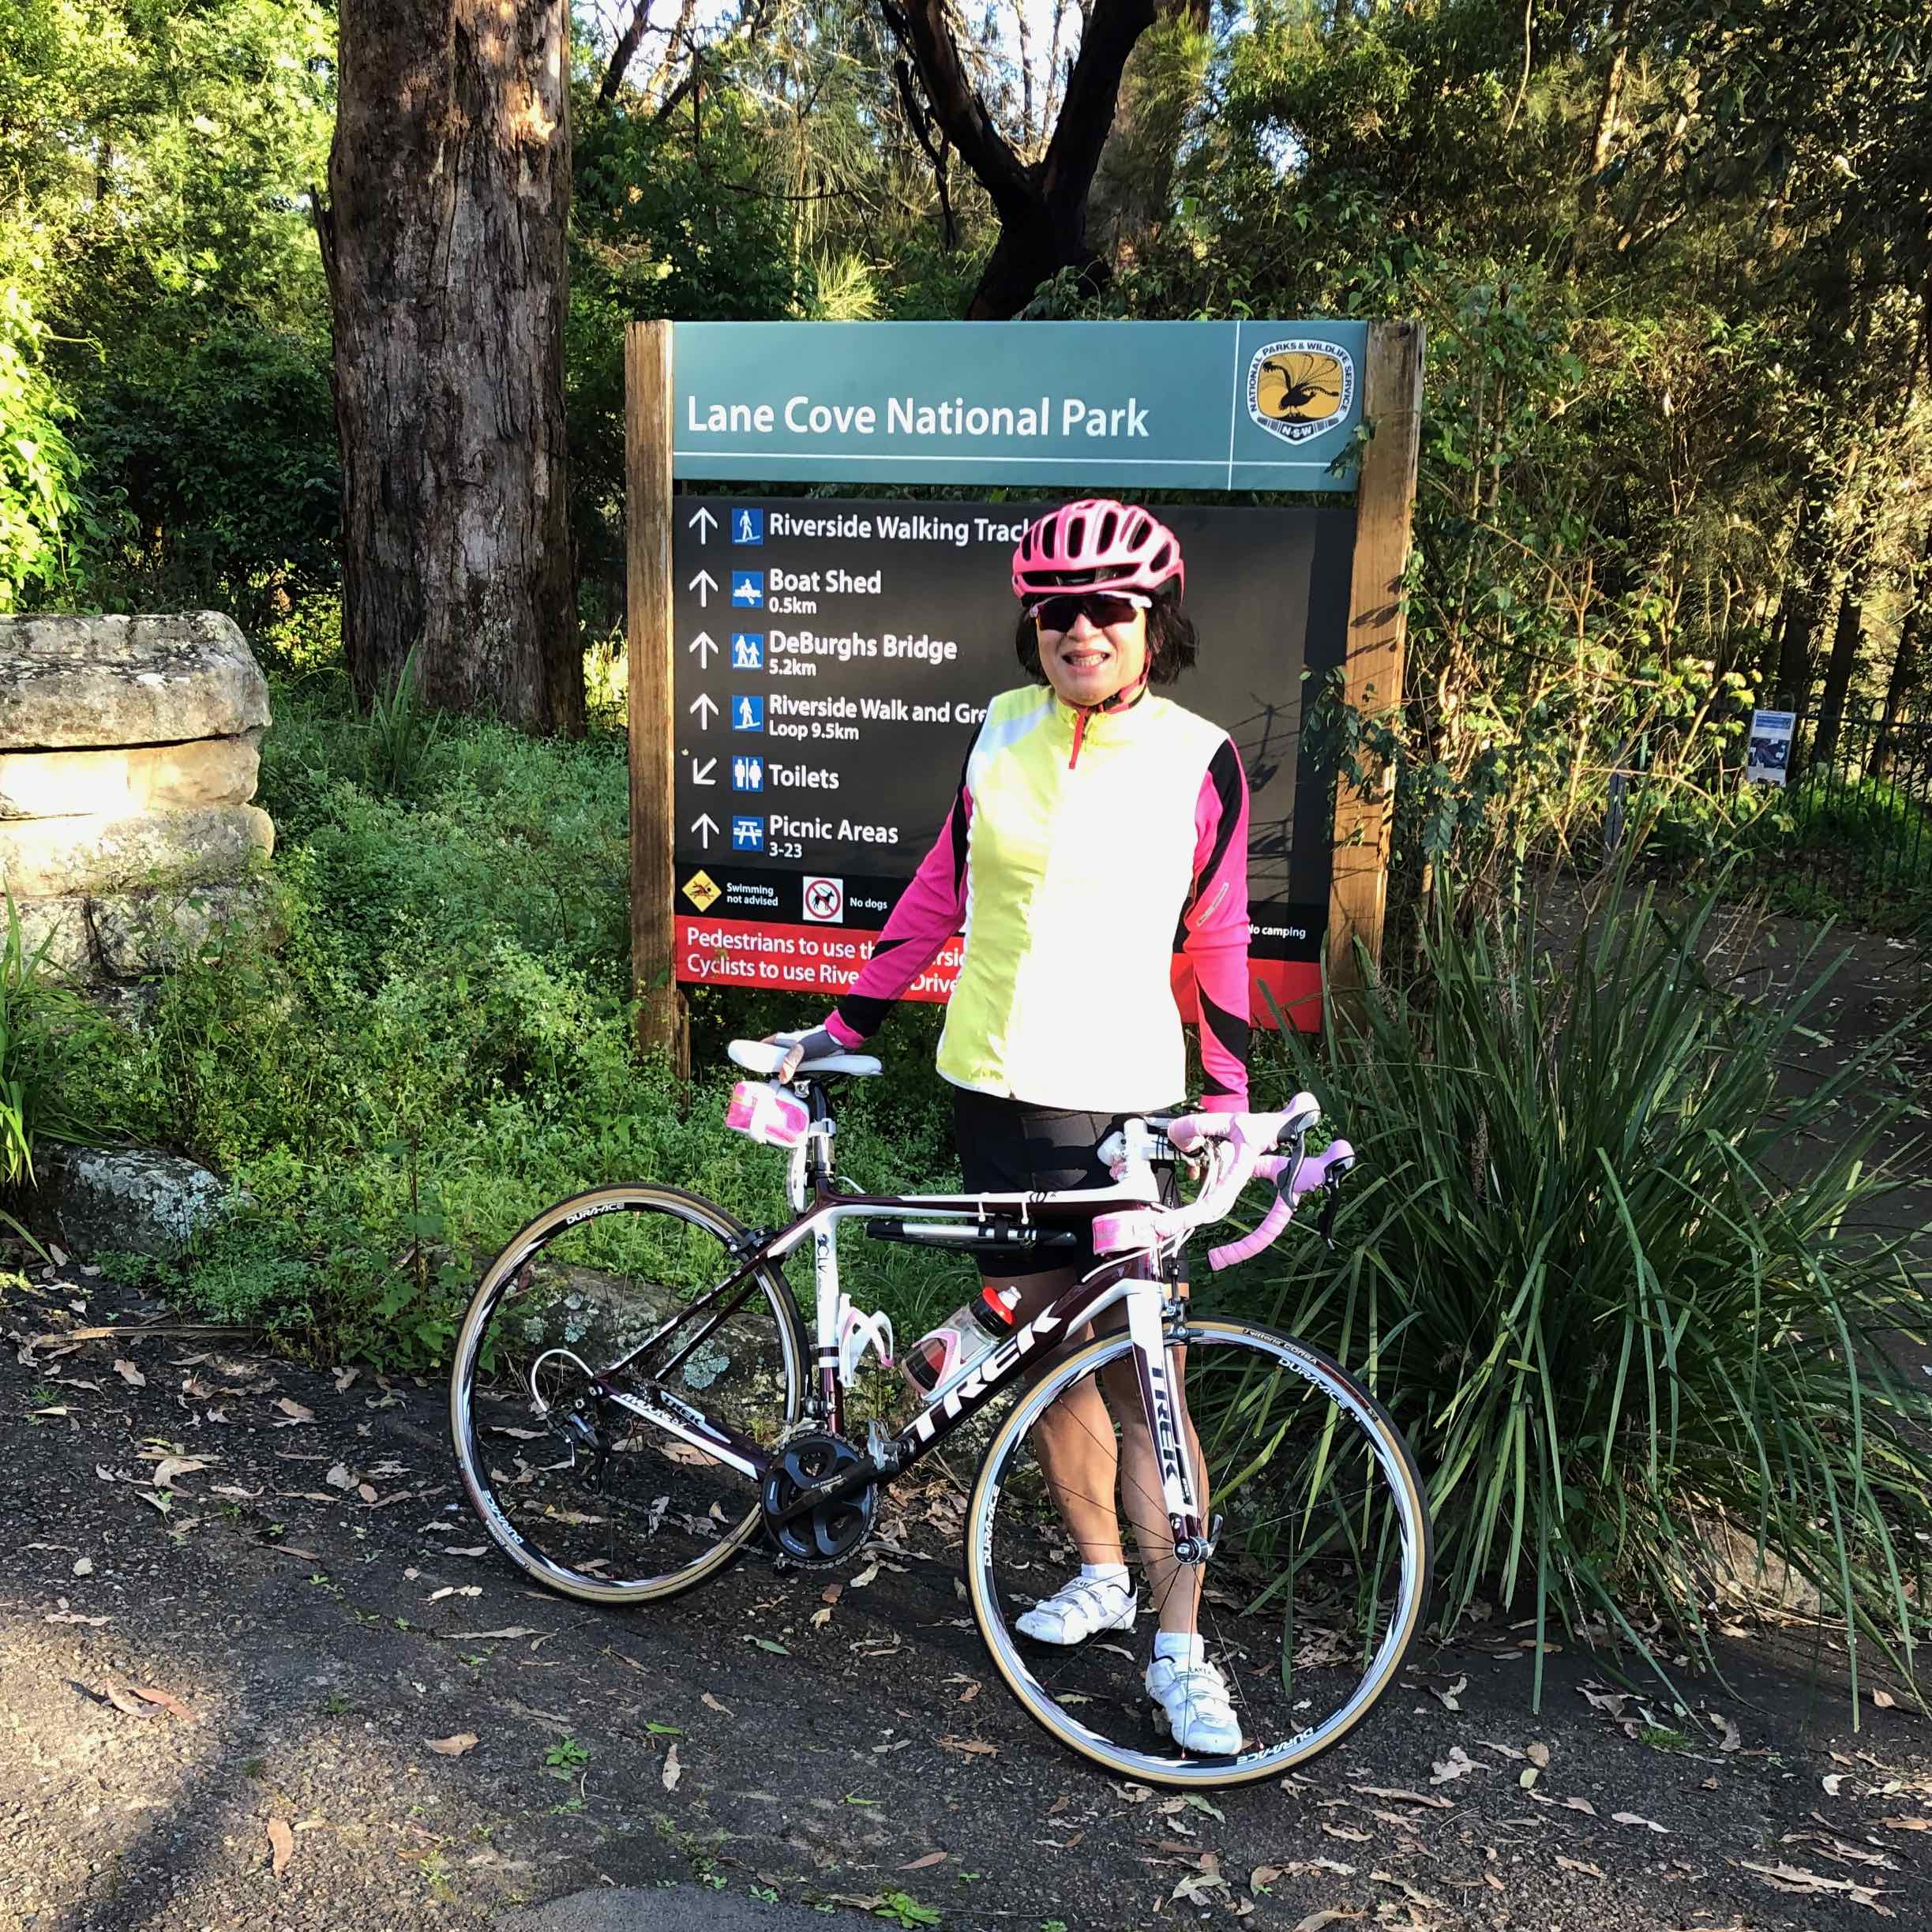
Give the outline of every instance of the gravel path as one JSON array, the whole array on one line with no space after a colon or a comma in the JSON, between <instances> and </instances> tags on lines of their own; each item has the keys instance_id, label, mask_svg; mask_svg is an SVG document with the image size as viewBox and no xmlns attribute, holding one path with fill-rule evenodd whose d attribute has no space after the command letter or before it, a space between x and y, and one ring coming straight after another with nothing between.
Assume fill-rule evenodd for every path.
<instances>
[{"instance_id":1,"label":"gravel path","mask_svg":"<svg viewBox=\"0 0 1932 1932\"><path fill-rule=\"evenodd\" d=\"M1529 1638L1495 1624L1420 1663L1380 1715L1310 1775L1202 1803L1116 1785L1034 1729L988 1671L944 1554L958 1502L942 1480L886 1518L906 1547L861 1588L852 1574L820 1626L823 1583L748 1559L711 1589L647 1614L598 1613L527 1590L459 1508L437 1388L295 1366L176 1326L72 1266L0 1297L0 1517L9 1529L0 1570L0 1928L49 1932L376 1932L427 1925L679 1927L869 1923L1036 1932L1245 1916L1258 1926L1575 1929L1820 1928L1932 1923L1932 1724L1904 1707L1868 1709L1854 1734L1842 1692L1770 1668L1765 1637L1738 1641L1730 1690L1706 1685L1690 1710L1614 1691L1606 1662L1561 1651L1547 1657L1544 1710L1531 1712Z\"/></svg>"}]
</instances>

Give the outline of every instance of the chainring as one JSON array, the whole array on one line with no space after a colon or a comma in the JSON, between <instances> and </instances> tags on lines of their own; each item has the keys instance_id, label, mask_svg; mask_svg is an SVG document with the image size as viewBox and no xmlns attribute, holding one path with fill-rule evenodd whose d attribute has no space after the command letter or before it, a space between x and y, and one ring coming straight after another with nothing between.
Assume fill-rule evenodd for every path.
<instances>
[{"instance_id":1,"label":"chainring","mask_svg":"<svg viewBox=\"0 0 1932 1932\"><path fill-rule=\"evenodd\" d=\"M879 1510L880 1489L876 1482L838 1501L818 1505L808 1514L780 1525L775 1518L805 1491L865 1461L857 1445L828 1431L805 1431L782 1443L766 1473L760 1493L767 1532L782 1555L804 1566L821 1567L835 1563L857 1549L874 1525Z\"/></svg>"}]
</instances>

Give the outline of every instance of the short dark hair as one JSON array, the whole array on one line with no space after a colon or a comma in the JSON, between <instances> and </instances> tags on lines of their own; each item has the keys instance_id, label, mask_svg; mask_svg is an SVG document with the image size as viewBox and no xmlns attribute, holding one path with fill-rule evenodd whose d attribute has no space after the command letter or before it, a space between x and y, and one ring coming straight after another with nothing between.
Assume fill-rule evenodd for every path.
<instances>
[{"instance_id":1,"label":"short dark hair","mask_svg":"<svg viewBox=\"0 0 1932 1932\"><path fill-rule=\"evenodd\" d=\"M1170 685L1196 662L1199 639L1195 625L1183 608L1179 594L1169 585L1156 592L1146 618L1150 685ZM1015 650L1019 662L1030 679L1040 684L1048 681L1040 663L1037 621L1022 616L1015 633Z\"/></svg>"}]
</instances>

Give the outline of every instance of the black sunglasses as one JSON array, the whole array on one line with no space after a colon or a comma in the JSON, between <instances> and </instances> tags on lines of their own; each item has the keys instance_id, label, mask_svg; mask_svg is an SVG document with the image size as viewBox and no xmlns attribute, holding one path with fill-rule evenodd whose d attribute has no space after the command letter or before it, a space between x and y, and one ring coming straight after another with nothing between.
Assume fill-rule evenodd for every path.
<instances>
[{"instance_id":1,"label":"black sunglasses","mask_svg":"<svg viewBox=\"0 0 1932 1932\"><path fill-rule=\"evenodd\" d=\"M1135 611L1151 610L1151 598L1127 591L1052 595L1026 608L1026 617L1037 620L1044 628L1062 633L1071 630L1083 611L1094 627L1103 628L1128 623Z\"/></svg>"}]
</instances>

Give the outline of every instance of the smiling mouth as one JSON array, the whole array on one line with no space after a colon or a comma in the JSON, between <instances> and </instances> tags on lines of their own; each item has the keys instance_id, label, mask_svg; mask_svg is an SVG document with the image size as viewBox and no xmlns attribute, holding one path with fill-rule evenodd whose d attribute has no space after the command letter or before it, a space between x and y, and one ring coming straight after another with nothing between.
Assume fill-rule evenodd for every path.
<instances>
[{"instance_id":1,"label":"smiling mouth","mask_svg":"<svg viewBox=\"0 0 1932 1932\"><path fill-rule=\"evenodd\" d=\"M1076 652L1064 651L1061 655L1063 662L1076 670L1095 668L1107 661L1108 653L1099 651Z\"/></svg>"}]
</instances>

